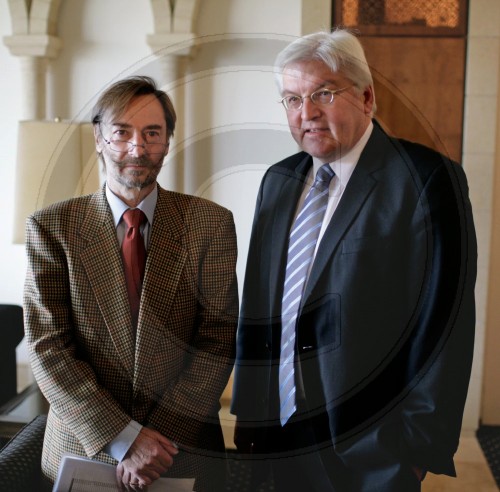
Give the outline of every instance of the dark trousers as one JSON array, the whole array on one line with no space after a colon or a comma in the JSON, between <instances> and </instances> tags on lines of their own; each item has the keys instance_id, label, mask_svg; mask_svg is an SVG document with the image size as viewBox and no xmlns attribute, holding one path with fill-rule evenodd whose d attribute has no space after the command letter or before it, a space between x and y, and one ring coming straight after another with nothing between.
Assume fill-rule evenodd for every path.
<instances>
[{"instance_id":1,"label":"dark trousers","mask_svg":"<svg viewBox=\"0 0 500 492\"><path fill-rule=\"evenodd\" d=\"M272 455L271 462L272 473L276 492L304 491L313 492L333 492L337 490L330 479L329 472L337 459L332 452L332 448L328 422L326 414L322 414L313 418L305 419L293 416L284 427L276 426L270 429L268 433L267 444Z\"/></svg>"},{"instance_id":2,"label":"dark trousers","mask_svg":"<svg viewBox=\"0 0 500 492\"><path fill-rule=\"evenodd\" d=\"M376 456L372 463L352 463L338 454L331 439L327 414L322 414L313 418L305 419L294 417L284 427L276 426L269 429L267 433L267 459L271 467L274 484L276 492L420 492L421 484L409 465L397 462L387 464L379 468L374 464Z\"/></svg>"}]
</instances>

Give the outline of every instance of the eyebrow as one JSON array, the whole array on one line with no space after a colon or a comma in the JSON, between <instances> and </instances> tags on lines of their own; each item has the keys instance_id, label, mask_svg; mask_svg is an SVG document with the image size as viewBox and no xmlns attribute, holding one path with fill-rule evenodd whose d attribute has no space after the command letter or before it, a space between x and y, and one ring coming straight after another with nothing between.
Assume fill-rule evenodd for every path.
<instances>
[{"instance_id":1,"label":"eyebrow","mask_svg":"<svg viewBox=\"0 0 500 492\"><path fill-rule=\"evenodd\" d=\"M329 87L327 86L332 86L334 87L333 91L334 90L341 87L340 86L337 82L331 81L324 81L324 82L318 85L313 89L311 93L313 93L317 91ZM283 94L298 95L297 93L292 91L287 90L283 90Z\"/></svg>"},{"instance_id":2,"label":"eyebrow","mask_svg":"<svg viewBox=\"0 0 500 492\"><path fill-rule=\"evenodd\" d=\"M123 128L127 129L132 128L132 125L127 123L119 122L115 122L111 123L111 126L116 127ZM151 125L147 125L141 130L161 129L163 128L163 126L159 124L149 124Z\"/></svg>"}]
</instances>

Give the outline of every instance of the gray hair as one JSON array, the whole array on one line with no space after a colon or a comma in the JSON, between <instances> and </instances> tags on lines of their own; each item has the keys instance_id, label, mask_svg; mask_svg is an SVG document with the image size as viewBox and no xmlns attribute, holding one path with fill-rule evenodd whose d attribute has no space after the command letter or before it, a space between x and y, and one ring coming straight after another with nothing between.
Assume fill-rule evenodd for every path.
<instances>
[{"instance_id":1,"label":"gray hair","mask_svg":"<svg viewBox=\"0 0 500 492\"><path fill-rule=\"evenodd\" d=\"M356 36L345 28L337 28L331 32L321 31L304 36L294 41L281 51L278 55L275 62L275 74L278 87L281 94L283 86L283 71L288 64L301 61L315 60L323 62L332 72L341 73L353 82L360 92L370 86L373 88L373 79L362 45ZM374 102L372 113L375 113L376 107Z\"/></svg>"}]
</instances>

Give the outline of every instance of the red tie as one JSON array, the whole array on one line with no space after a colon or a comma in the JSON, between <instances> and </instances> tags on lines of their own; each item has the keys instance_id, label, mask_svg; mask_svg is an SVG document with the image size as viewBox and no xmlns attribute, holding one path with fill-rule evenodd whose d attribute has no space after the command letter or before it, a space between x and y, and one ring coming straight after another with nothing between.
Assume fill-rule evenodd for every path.
<instances>
[{"instance_id":1,"label":"red tie","mask_svg":"<svg viewBox=\"0 0 500 492\"><path fill-rule=\"evenodd\" d=\"M123 219L128 227L122 245L122 254L127 288L134 326L137 326L139 310L142 282L145 268L146 252L143 238L140 232L140 226L146 218L143 212L139 209L127 209L123 215Z\"/></svg>"}]
</instances>

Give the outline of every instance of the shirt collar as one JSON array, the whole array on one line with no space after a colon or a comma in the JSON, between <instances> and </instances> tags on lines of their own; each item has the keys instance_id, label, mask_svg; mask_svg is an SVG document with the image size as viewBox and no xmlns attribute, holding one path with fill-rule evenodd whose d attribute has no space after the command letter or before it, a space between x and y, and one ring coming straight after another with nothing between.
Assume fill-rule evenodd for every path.
<instances>
[{"instance_id":1,"label":"shirt collar","mask_svg":"<svg viewBox=\"0 0 500 492\"><path fill-rule=\"evenodd\" d=\"M373 123L371 120L363 135L349 152L329 164L339 179L341 184L345 186L353 172L356 165L359 160L360 156L370 137L373 129ZM313 176L315 176L318 170L324 163L317 158L313 156Z\"/></svg>"},{"instance_id":2,"label":"shirt collar","mask_svg":"<svg viewBox=\"0 0 500 492\"><path fill-rule=\"evenodd\" d=\"M130 207L126 204L116 195L111 190L106 182L106 197L112 213L115 227L118 226L124 212ZM158 190L156 185L151 192L135 207L141 209L145 214L149 224L152 224L158 196Z\"/></svg>"}]
</instances>

